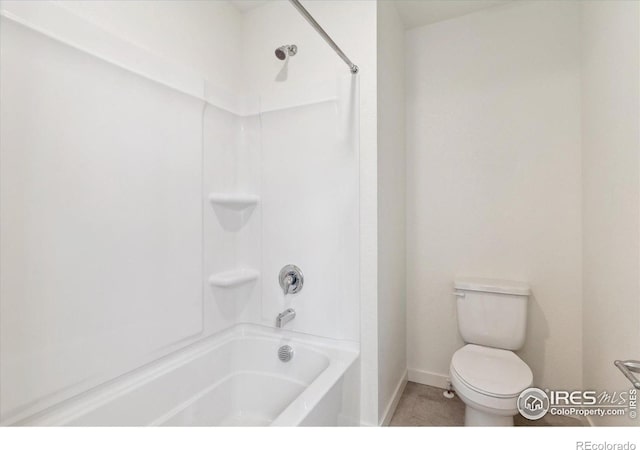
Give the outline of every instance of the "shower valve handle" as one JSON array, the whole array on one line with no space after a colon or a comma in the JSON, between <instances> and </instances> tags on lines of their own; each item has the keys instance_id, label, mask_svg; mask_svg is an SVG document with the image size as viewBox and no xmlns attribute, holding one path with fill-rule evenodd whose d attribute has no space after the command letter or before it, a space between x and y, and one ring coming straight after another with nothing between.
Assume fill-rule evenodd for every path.
<instances>
[{"instance_id":1,"label":"shower valve handle","mask_svg":"<svg viewBox=\"0 0 640 450\"><path fill-rule=\"evenodd\" d=\"M294 265L289 264L282 268L279 275L279 284L283 291L284 295L298 293L302 289L304 281L304 277L301 269Z\"/></svg>"}]
</instances>

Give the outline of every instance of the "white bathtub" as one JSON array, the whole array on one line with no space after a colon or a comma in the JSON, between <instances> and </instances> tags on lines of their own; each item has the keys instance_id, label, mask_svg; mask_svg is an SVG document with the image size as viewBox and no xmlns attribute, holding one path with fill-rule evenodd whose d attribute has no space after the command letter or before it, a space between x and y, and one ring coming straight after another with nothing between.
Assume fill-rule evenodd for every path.
<instances>
[{"instance_id":1,"label":"white bathtub","mask_svg":"<svg viewBox=\"0 0 640 450\"><path fill-rule=\"evenodd\" d=\"M348 425L358 422L358 389L348 384L357 382L357 370L355 363L359 354L357 344L331 340L253 325L237 325L231 329L180 351L21 422L21 425L121 426L159 425L168 426L245 426ZM294 350L294 355L290 362L281 362L278 357L278 349L283 345L290 345Z\"/></svg>"}]
</instances>

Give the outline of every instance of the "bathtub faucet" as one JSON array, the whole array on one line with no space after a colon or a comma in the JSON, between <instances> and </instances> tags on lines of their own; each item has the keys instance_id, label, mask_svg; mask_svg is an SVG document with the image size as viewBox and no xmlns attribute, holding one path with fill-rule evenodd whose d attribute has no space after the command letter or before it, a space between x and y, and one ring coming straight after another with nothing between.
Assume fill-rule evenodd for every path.
<instances>
[{"instance_id":1,"label":"bathtub faucet","mask_svg":"<svg viewBox=\"0 0 640 450\"><path fill-rule=\"evenodd\" d=\"M304 277L302 272L300 268L294 265L290 264L283 267L280 272L278 277L280 286L282 289L285 296L289 294L296 294L302 289L304 281Z\"/></svg>"},{"instance_id":2,"label":"bathtub faucet","mask_svg":"<svg viewBox=\"0 0 640 450\"><path fill-rule=\"evenodd\" d=\"M282 286L284 294L285 295L289 294L290 289L294 282L294 275L290 274L287 274L284 278L282 282Z\"/></svg>"},{"instance_id":3,"label":"bathtub faucet","mask_svg":"<svg viewBox=\"0 0 640 450\"><path fill-rule=\"evenodd\" d=\"M287 323L294 319L296 315L296 311L291 308L289 308L279 314L278 315L276 319L276 326L277 328L281 328Z\"/></svg>"}]
</instances>

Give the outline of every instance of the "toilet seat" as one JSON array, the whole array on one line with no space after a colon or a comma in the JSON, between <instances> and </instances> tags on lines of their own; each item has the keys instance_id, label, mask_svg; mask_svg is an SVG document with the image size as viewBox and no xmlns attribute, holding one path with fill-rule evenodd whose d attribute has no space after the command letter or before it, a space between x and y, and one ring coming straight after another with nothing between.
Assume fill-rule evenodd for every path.
<instances>
[{"instance_id":1,"label":"toilet seat","mask_svg":"<svg viewBox=\"0 0 640 450\"><path fill-rule=\"evenodd\" d=\"M506 350L480 346L473 344L467 344L452 356L451 367L463 382L472 389L482 394L500 398L517 397L523 390L531 385L533 376L530 368L513 352Z\"/></svg>"},{"instance_id":2,"label":"toilet seat","mask_svg":"<svg viewBox=\"0 0 640 450\"><path fill-rule=\"evenodd\" d=\"M500 411L505 414L516 414L516 400L520 393L532 384L533 377L530 368L513 352L506 350L480 346L473 344L467 344L453 355L450 368L452 384L462 399L469 401L484 410Z\"/></svg>"}]
</instances>

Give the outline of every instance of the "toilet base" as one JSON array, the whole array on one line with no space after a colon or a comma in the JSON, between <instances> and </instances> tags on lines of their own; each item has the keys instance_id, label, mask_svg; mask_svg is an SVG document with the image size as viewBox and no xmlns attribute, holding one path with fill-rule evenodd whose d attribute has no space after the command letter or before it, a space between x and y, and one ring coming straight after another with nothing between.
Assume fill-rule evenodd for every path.
<instances>
[{"instance_id":1,"label":"toilet base","mask_svg":"<svg viewBox=\"0 0 640 450\"><path fill-rule=\"evenodd\" d=\"M465 405L465 426L514 426L514 421L513 416L507 416L491 414L487 412L476 409L468 405Z\"/></svg>"}]
</instances>

